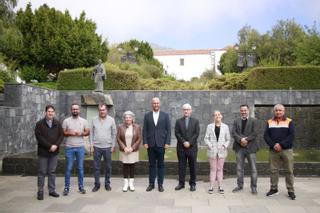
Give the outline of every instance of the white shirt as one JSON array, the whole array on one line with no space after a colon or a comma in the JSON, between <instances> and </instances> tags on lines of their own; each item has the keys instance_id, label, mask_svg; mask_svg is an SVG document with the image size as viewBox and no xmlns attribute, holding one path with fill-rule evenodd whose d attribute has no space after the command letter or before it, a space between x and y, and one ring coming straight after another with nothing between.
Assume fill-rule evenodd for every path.
<instances>
[{"instance_id":1,"label":"white shirt","mask_svg":"<svg viewBox=\"0 0 320 213\"><path fill-rule=\"evenodd\" d=\"M155 112L154 110L153 112L153 117L155 126L157 126L157 124L159 117L159 113L160 111Z\"/></svg>"}]
</instances>

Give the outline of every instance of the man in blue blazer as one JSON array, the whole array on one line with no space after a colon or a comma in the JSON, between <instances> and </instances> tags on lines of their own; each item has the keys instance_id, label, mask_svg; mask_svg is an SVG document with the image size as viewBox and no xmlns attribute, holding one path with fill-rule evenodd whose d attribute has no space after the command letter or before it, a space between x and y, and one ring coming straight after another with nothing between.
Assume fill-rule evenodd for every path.
<instances>
[{"instance_id":1,"label":"man in blue blazer","mask_svg":"<svg viewBox=\"0 0 320 213\"><path fill-rule=\"evenodd\" d=\"M190 104L184 104L182 107L183 113L183 117L176 120L175 129L175 135L177 139L177 151L179 170L179 184L175 188L175 190L179 190L185 187L186 166L188 161L190 173L190 178L189 183L190 187L190 191L196 191L196 171L197 153L198 149L197 140L199 136L200 128L198 119L191 117L192 112L192 108Z\"/></svg>"},{"instance_id":2,"label":"man in blue blazer","mask_svg":"<svg viewBox=\"0 0 320 213\"><path fill-rule=\"evenodd\" d=\"M152 100L152 111L146 113L144 117L143 134L143 146L147 149L148 153L149 165L149 185L145 191L150 191L154 189L155 185L155 179L157 175L158 188L159 192L164 192L163 184L164 176L164 159L165 149L170 146L171 130L171 126L169 116L168 114L160 110L160 99L155 96Z\"/></svg>"}]
</instances>

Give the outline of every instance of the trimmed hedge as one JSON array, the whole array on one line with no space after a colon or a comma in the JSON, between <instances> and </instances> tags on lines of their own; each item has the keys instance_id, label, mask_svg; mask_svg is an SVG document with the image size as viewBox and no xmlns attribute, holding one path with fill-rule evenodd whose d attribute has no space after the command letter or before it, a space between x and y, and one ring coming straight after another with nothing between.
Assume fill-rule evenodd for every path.
<instances>
[{"instance_id":1,"label":"trimmed hedge","mask_svg":"<svg viewBox=\"0 0 320 213\"><path fill-rule=\"evenodd\" d=\"M93 90L95 87L94 82L92 78L93 68L79 68L77 69L62 71L59 74L57 82L57 90ZM111 64L105 64L107 78L104 82L104 90L134 90L139 88L138 74L134 72L130 71L123 71L119 69L115 66Z\"/></svg>"},{"instance_id":2,"label":"trimmed hedge","mask_svg":"<svg viewBox=\"0 0 320 213\"><path fill-rule=\"evenodd\" d=\"M2 93L4 89L4 82L0 77L0 93Z\"/></svg>"},{"instance_id":3,"label":"trimmed hedge","mask_svg":"<svg viewBox=\"0 0 320 213\"><path fill-rule=\"evenodd\" d=\"M290 87L293 89L320 89L320 66L295 66L291 67L277 67L259 68L255 68L251 70L247 80L246 89L252 90L267 89L289 89Z\"/></svg>"}]
</instances>

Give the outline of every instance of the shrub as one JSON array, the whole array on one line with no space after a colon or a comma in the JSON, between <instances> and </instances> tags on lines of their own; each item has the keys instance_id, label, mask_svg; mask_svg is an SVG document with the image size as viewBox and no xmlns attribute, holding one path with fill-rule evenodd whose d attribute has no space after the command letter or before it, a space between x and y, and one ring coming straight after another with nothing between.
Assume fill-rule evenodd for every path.
<instances>
[{"instance_id":1,"label":"shrub","mask_svg":"<svg viewBox=\"0 0 320 213\"><path fill-rule=\"evenodd\" d=\"M0 93L2 93L4 89L4 82L0 77Z\"/></svg>"},{"instance_id":2,"label":"shrub","mask_svg":"<svg viewBox=\"0 0 320 213\"><path fill-rule=\"evenodd\" d=\"M28 83L32 80L38 80L36 81L41 82L46 81L48 72L45 69L34 66L23 66L20 71L20 77Z\"/></svg>"},{"instance_id":3,"label":"shrub","mask_svg":"<svg viewBox=\"0 0 320 213\"><path fill-rule=\"evenodd\" d=\"M92 78L93 68L80 68L76 69L70 70L60 72L57 83L57 89L62 90L93 90L95 86L94 87L94 82ZM138 76L135 72L129 71L123 71L111 64L105 64L107 78L104 82L104 89L115 90L133 90L138 88Z\"/></svg>"},{"instance_id":4,"label":"shrub","mask_svg":"<svg viewBox=\"0 0 320 213\"><path fill-rule=\"evenodd\" d=\"M290 89L288 88L297 89L320 89L320 66L293 66L291 67L278 67L260 68L256 68L251 71L248 77L247 88L248 89Z\"/></svg>"},{"instance_id":5,"label":"shrub","mask_svg":"<svg viewBox=\"0 0 320 213\"><path fill-rule=\"evenodd\" d=\"M225 75L221 76L215 76L215 78L209 82L209 88L213 90L218 90L222 89L226 90L231 89L236 89L241 90L246 89L246 85L250 71L245 71L247 72L237 73L226 73Z\"/></svg>"},{"instance_id":6,"label":"shrub","mask_svg":"<svg viewBox=\"0 0 320 213\"><path fill-rule=\"evenodd\" d=\"M161 77L163 74L163 70L160 68L154 65L145 64L142 68L148 73L150 74L152 78L156 79Z\"/></svg>"}]
</instances>

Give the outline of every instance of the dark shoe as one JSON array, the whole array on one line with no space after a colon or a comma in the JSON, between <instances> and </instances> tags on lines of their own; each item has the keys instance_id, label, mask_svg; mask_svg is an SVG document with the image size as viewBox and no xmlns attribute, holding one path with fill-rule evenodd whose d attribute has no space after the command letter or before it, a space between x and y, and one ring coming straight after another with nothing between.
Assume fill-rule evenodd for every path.
<instances>
[{"instance_id":1,"label":"dark shoe","mask_svg":"<svg viewBox=\"0 0 320 213\"><path fill-rule=\"evenodd\" d=\"M291 200L295 200L296 197L294 192L288 192L288 195Z\"/></svg>"},{"instance_id":2,"label":"dark shoe","mask_svg":"<svg viewBox=\"0 0 320 213\"><path fill-rule=\"evenodd\" d=\"M158 191L161 192L165 191L164 190L163 186L161 185L158 186Z\"/></svg>"},{"instance_id":3,"label":"dark shoe","mask_svg":"<svg viewBox=\"0 0 320 213\"><path fill-rule=\"evenodd\" d=\"M100 186L97 186L95 185L92 190L92 192L97 192L100 188Z\"/></svg>"},{"instance_id":4,"label":"dark shoe","mask_svg":"<svg viewBox=\"0 0 320 213\"><path fill-rule=\"evenodd\" d=\"M150 184L146 189L147 192L151 191L155 188L154 185Z\"/></svg>"},{"instance_id":5,"label":"dark shoe","mask_svg":"<svg viewBox=\"0 0 320 213\"><path fill-rule=\"evenodd\" d=\"M112 189L110 185L108 184L109 185L105 185L105 190L107 191L111 191Z\"/></svg>"},{"instance_id":6,"label":"dark shoe","mask_svg":"<svg viewBox=\"0 0 320 213\"><path fill-rule=\"evenodd\" d=\"M43 192L38 192L37 195L37 200L43 200L44 199Z\"/></svg>"},{"instance_id":7,"label":"dark shoe","mask_svg":"<svg viewBox=\"0 0 320 213\"><path fill-rule=\"evenodd\" d=\"M186 187L184 186L179 184L179 185L176 186L175 189L177 191L182 189Z\"/></svg>"},{"instance_id":8,"label":"dark shoe","mask_svg":"<svg viewBox=\"0 0 320 213\"><path fill-rule=\"evenodd\" d=\"M251 188L251 193L254 195L258 194L257 193L257 189L254 187Z\"/></svg>"},{"instance_id":9,"label":"dark shoe","mask_svg":"<svg viewBox=\"0 0 320 213\"><path fill-rule=\"evenodd\" d=\"M266 196L271 197L279 194L278 190L276 189L270 189L270 190L266 195Z\"/></svg>"},{"instance_id":10,"label":"dark shoe","mask_svg":"<svg viewBox=\"0 0 320 213\"><path fill-rule=\"evenodd\" d=\"M79 188L79 192L82 194L86 194L86 190L83 188Z\"/></svg>"},{"instance_id":11,"label":"dark shoe","mask_svg":"<svg viewBox=\"0 0 320 213\"><path fill-rule=\"evenodd\" d=\"M238 192L243 190L243 188L238 186L236 187L231 191L234 193Z\"/></svg>"},{"instance_id":12,"label":"dark shoe","mask_svg":"<svg viewBox=\"0 0 320 213\"><path fill-rule=\"evenodd\" d=\"M57 192L53 191L54 192L50 192L49 195L50 196L57 198L60 196Z\"/></svg>"},{"instance_id":13,"label":"dark shoe","mask_svg":"<svg viewBox=\"0 0 320 213\"><path fill-rule=\"evenodd\" d=\"M196 186L195 185L191 185L190 187L190 191L193 191L191 192L196 191Z\"/></svg>"},{"instance_id":14,"label":"dark shoe","mask_svg":"<svg viewBox=\"0 0 320 213\"><path fill-rule=\"evenodd\" d=\"M69 194L69 188L64 188L63 195L66 196Z\"/></svg>"}]
</instances>

